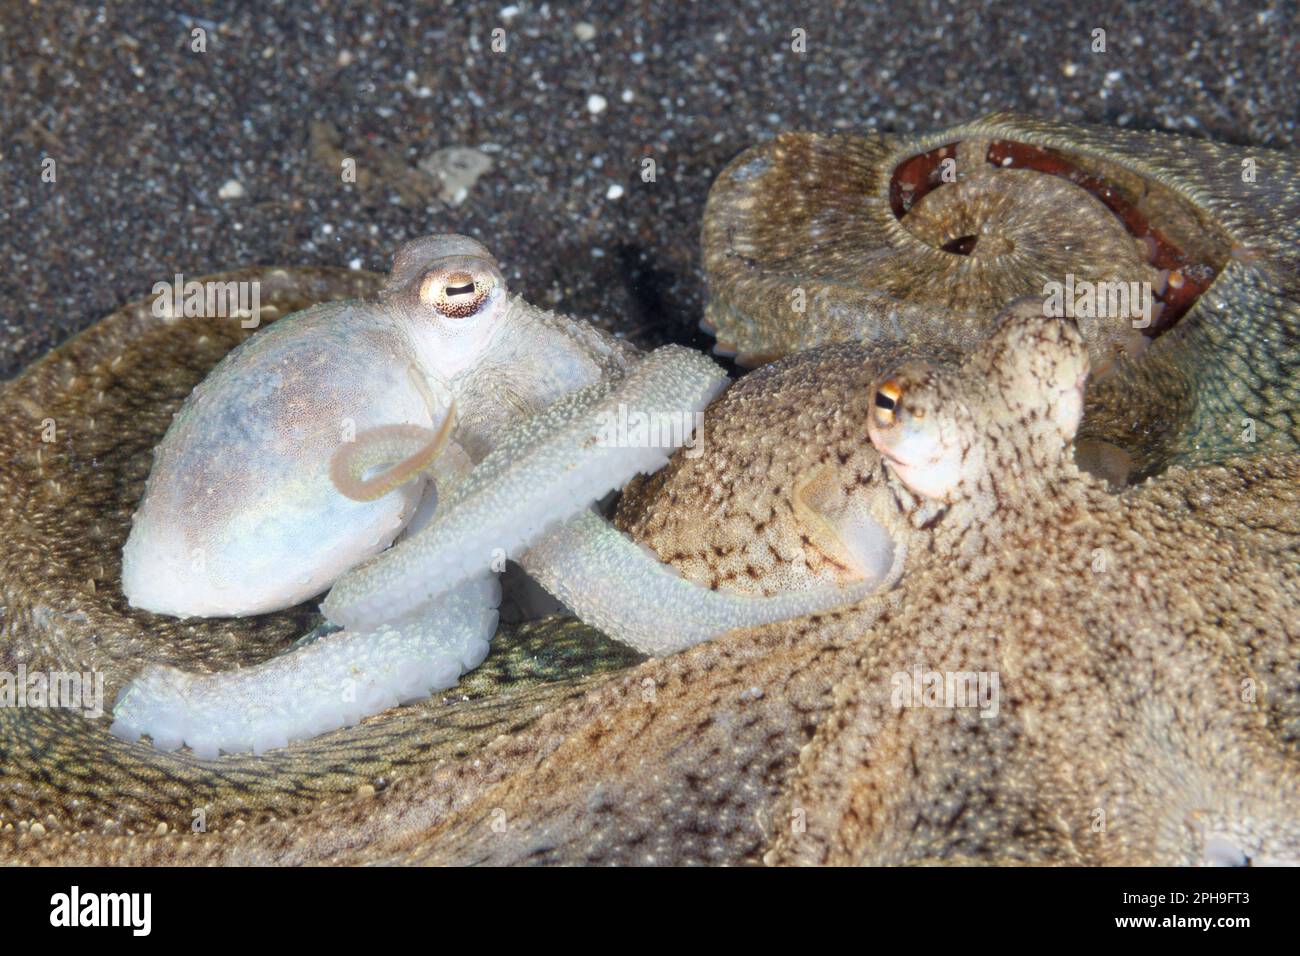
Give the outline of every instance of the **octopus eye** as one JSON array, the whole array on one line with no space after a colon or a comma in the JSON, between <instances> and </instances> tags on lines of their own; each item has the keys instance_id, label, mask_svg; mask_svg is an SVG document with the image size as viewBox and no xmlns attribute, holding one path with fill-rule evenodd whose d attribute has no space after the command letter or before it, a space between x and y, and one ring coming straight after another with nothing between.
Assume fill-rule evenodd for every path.
<instances>
[{"instance_id":1,"label":"octopus eye","mask_svg":"<svg viewBox=\"0 0 1300 956\"><path fill-rule=\"evenodd\" d=\"M887 427L893 424L895 420L895 411L901 396L901 388L897 382L891 379L878 386L873 400L875 421L882 427Z\"/></svg>"},{"instance_id":2,"label":"octopus eye","mask_svg":"<svg viewBox=\"0 0 1300 956\"><path fill-rule=\"evenodd\" d=\"M476 314L491 293L495 283L490 275L476 275L463 269L448 273L440 270L427 275L420 288L420 300L447 318L467 318Z\"/></svg>"}]
</instances>

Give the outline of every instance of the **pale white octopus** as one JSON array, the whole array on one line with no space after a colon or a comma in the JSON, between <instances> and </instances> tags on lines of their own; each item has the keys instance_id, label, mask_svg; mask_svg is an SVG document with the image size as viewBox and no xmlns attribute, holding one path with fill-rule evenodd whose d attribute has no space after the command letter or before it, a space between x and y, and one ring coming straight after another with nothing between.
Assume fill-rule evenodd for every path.
<instances>
[{"instance_id":1,"label":"pale white octopus","mask_svg":"<svg viewBox=\"0 0 1300 956\"><path fill-rule=\"evenodd\" d=\"M649 654L668 654L731 629L807 614L861 598L901 567L901 551L888 574L856 586L759 597L715 592L691 583L604 522L589 506L639 473L654 472L691 433L697 416L728 382L724 371L702 354L672 345L645 355L588 324L538 309L508 293L498 265L482 245L463 236L419 238L400 249L378 301L322 304L281 320L232 351L190 395L161 443L123 555L123 589L132 606L170 615L245 616L293 606L332 586L321 610L340 629L257 666L219 674L191 674L155 664L136 676L117 699L112 731L131 740L147 734L161 750L187 745L200 757L285 746L451 685L485 658L496 626L500 590L495 575L510 556L583 619ZM619 433L615 422L650 423L646 431Z\"/></svg>"}]
</instances>

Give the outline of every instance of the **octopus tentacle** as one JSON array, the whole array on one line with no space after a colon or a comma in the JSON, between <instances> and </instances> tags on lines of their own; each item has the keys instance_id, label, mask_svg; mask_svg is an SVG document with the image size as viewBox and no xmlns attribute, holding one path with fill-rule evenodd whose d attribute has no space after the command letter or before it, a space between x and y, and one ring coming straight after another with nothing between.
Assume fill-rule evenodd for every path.
<instances>
[{"instance_id":1,"label":"octopus tentacle","mask_svg":"<svg viewBox=\"0 0 1300 956\"><path fill-rule=\"evenodd\" d=\"M330 462L330 479L341 494L355 501L374 501L427 471L446 446L455 422L454 402L437 431L420 426L404 424L380 426L357 435L354 441L342 444ZM376 474L364 477L377 466L386 466Z\"/></svg>"},{"instance_id":2,"label":"octopus tentacle","mask_svg":"<svg viewBox=\"0 0 1300 956\"><path fill-rule=\"evenodd\" d=\"M621 405L649 415L651 421L701 411L728 380L724 372L704 355L671 346L652 354L619 381L600 383L566 396L533 418L505 430L498 448L466 475L467 460L450 437L451 411L438 429L387 427L364 433L333 465L334 482L373 499L381 488L394 489L426 469L451 487L427 523L370 565L346 576L323 605L326 615L345 629L253 668L216 675L192 675L173 668L150 667L125 689L115 708L114 733L131 739L147 733L161 750L187 744L201 757L215 757L219 751L264 750L358 721L362 717L454 684L463 672L481 663L496 625L500 589L490 570L499 570L492 547L521 548L641 471L653 471L665 462L673 444L627 441L607 432ZM366 469L397 456L401 462L372 479L361 479ZM675 434L685 440L693 425Z\"/></svg>"},{"instance_id":3,"label":"octopus tentacle","mask_svg":"<svg viewBox=\"0 0 1300 956\"><path fill-rule=\"evenodd\" d=\"M740 364L756 364L821 343L858 339L881 344L903 343L919 354L944 345L975 349L1000 309L1018 296L1035 295L1058 312L1054 287L1083 282L1119 296L1126 285L1142 305L1076 309L1094 362L1083 438L1110 443L1132 459L1132 478L1148 477L1173 464L1217 463L1241 455L1294 451L1300 444L1297 366L1300 166L1294 154L1111 127L1069 124L1009 113L999 113L918 136L785 134L743 152L718 176L705 207L702 256L710 297L703 325ZM1258 161L1268 165L1268 178L1242 175Z\"/></svg>"},{"instance_id":4,"label":"octopus tentacle","mask_svg":"<svg viewBox=\"0 0 1300 956\"><path fill-rule=\"evenodd\" d=\"M660 656L677 652L737 628L753 627L857 604L875 592L887 590L900 576L906 549L896 546L887 572L844 587L828 587L763 596L728 593L709 589L684 578L652 553L588 510L579 514L527 552L520 560L525 570L584 621L647 654Z\"/></svg>"},{"instance_id":5,"label":"octopus tentacle","mask_svg":"<svg viewBox=\"0 0 1300 956\"><path fill-rule=\"evenodd\" d=\"M651 353L619 380L599 383L566 395L536 415L505 429L495 450L482 460L467 480L450 492L430 526L339 579L321 607L330 620L356 629L411 612L429 598L527 548L559 524L640 473L654 472L666 462L674 444L651 439L678 424L673 439L679 444L688 439L693 424L679 425L703 410L727 382L726 372L705 356L683 347L668 346ZM650 428L640 436L618 433L618 422L643 414Z\"/></svg>"},{"instance_id":6,"label":"octopus tentacle","mask_svg":"<svg viewBox=\"0 0 1300 956\"><path fill-rule=\"evenodd\" d=\"M494 575L478 575L421 607L419 613L362 631L343 631L328 635L257 666L215 674L191 674L172 667L150 666L124 689L115 706L112 733L130 740L147 733L159 750L173 750L186 743L200 759L215 758L220 751L258 753L358 722L361 718L454 685L462 674L482 663L496 628L500 589Z\"/></svg>"}]
</instances>

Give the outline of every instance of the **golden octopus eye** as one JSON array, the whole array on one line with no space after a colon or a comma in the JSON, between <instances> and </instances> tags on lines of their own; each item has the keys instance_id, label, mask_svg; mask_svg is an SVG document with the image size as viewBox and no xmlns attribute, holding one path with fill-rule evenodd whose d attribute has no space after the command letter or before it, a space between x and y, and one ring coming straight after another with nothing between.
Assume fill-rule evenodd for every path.
<instances>
[{"instance_id":1,"label":"golden octopus eye","mask_svg":"<svg viewBox=\"0 0 1300 956\"><path fill-rule=\"evenodd\" d=\"M427 276L421 285L420 300L448 318L466 318L475 314L491 292L494 282L489 275L476 276L468 271L460 270L451 273L435 272Z\"/></svg>"},{"instance_id":2,"label":"golden octopus eye","mask_svg":"<svg viewBox=\"0 0 1300 956\"><path fill-rule=\"evenodd\" d=\"M896 380L890 379L878 386L874 398L874 413L877 423L883 427L891 426L895 419L895 411L902 393L902 389Z\"/></svg>"}]
</instances>

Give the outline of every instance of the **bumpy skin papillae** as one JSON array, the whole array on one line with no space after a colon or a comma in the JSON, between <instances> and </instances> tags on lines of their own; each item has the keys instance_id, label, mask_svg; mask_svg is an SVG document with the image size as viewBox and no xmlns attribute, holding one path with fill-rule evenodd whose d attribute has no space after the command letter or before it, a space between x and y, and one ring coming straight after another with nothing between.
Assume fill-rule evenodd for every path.
<instances>
[{"instance_id":1,"label":"bumpy skin papillae","mask_svg":"<svg viewBox=\"0 0 1300 956\"><path fill-rule=\"evenodd\" d=\"M880 457L870 445L865 426L874 378L901 354L850 343L801 353L748 374L729 388L707 411L698 455L677 455L662 472L629 484L620 500L616 523L692 583L720 592L771 597L853 587L889 575L896 545L905 546L910 530L933 516L924 509L905 523L897 516L915 502L898 503L883 487Z\"/></svg>"},{"instance_id":2,"label":"bumpy skin papillae","mask_svg":"<svg viewBox=\"0 0 1300 956\"><path fill-rule=\"evenodd\" d=\"M483 574L462 583L422 605L414 615L379 624L371 630L332 633L255 667L219 674L190 674L174 668L149 668L133 681L115 704L112 733L132 740L147 732L158 749L173 750L185 743L201 759L217 759L221 750L263 752L358 722L361 718L455 685L463 673L482 663L496 629L500 587L494 575Z\"/></svg>"},{"instance_id":3,"label":"bumpy skin papillae","mask_svg":"<svg viewBox=\"0 0 1300 956\"><path fill-rule=\"evenodd\" d=\"M635 474L660 468L728 377L710 359L672 346L630 363L627 351L574 329L555 329L553 318L506 297L500 273L482 246L460 237L432 237L403 247L378 303L354 303L290 318L228 357L186 405L165 441L126 553L125 590L134 601L159 609L233 614L297 599L389 543L410 519L423 491L423 476L456 420L456 452L483 459L461 482L437 487L437 515L391 550L341 579L321 609L346 630L236 675L188 675L169 668L148 670L127 688L115 708L114 732L132 738L148 733L161 748L187 743L200 755L273 747L354 722L360 717L444 687L481 661L495 623L496 599L475 605L484 576ZM180 581L160 580L158 571L193 547L201 558ZM616 425L630 410L649 418L649 436L619 435ZM397 368L361 421L368 379L382 377L385 360ZM284 541L322 543L328 561L309 551L292 564ZM260 555L259 523L275 534L270 564ZM380 534L363 510L387 508ZM658 576L654 560L643 555L644 573ZM240 404L241 390L255 393L257 405ZM378 463L380 475L361 474Z\"/></svg>"},{"instance_id":4,"label":"bumpy skin papillae","mask_svg":"<svg viewBox=\"0 0 1300 956\"><path fill-rule=\"evenodd\" d=\"M884 570L848 585L759 596L704 589L661 561L652 551L628 538L593 512L584 512L543 539L520 559L525 570L582 619L612 637L654 657L671 654L739 628L750 628L852 605L893 584L903 571L906 547L895 546L880 529L865 542L863 560Z\"/></svg>"},{"instance_id":5,"label":"bumpy skin papillae","mask_svg":"<svg viewBox=\"0 0 1300 956\"><path fill-rule=\"evenodd\" d=\"M322 606L330 620L352 627L410 612L439 591L522 552L543 535L640 473L655 471L664 464L675 446L661 442L658 436L678 434L688 437L695 417L726 384L726 374L707 357L684 348L669 345L637 362L622 379L605 382L574 392L502 433L500 446L479 463L466 482L450 491L431 527L395 546L380 558L341 577ZM654 441L643 445L634 436L617 434L620 404L650 417Z\"/></svg>"},{"instance_id":6,"label":"bumpy skin papillae","mask_svg":"<svg viewBox=\"0 0 1300 956\"><path fill-rule=\"evenodd\" d=\"M706 320L725 348L757 361L827 341L907 342L923 352L937 342L971 348L1012 295L1041 295L1043 277L1013 253L1002 258L952 254L916 238L892 213L889 194L890 176L901 161L948 144L1009 141L1058 150L1086 171L1106 181L1187 252L1219 271L1216 279L1175 326L1138 357L1121 358L1112 375L1091 390L1083 435L1119 444L1133 457L1138 475L1166 466L1298 447L1300 392L1293 374L1300 343L1300 168L1293 154L1099 126L1076 126L1012 114L994 115L918 137L863 137L786 134L741 154L719 177L706 207L702 242L710 295ZM1029 188L1022 198L1037 214L1023 218L1012 238L1038 249L1051 280L1102 279L1108 272L1089 251L1106 246L1091 217L1078 215L1096 204L1080 189L1074 203L1058 204ZM916 210L955 187L947 184L919 200ZM1143 282L1151 277L1140 268L1124 278ZM793 308L796 290L802 290L803 311ZM957 155L958 178L971 166Z\"/></svg>"},{"instance_id":7,"label":"bumpy skin papillae","mask_svg":"<svg viewBox=\"0 0 1300 956\"><path fill-rule=\"evenodd\" d=\"M776 817L797 812L802 825L778 827L769 863L874 863L976 860L1109 863L1294 862L1300 854L1300 771L1294 748L1300 580L1295 564L1259 547L1260 532L1238 535L1167 504L1180 486L1193 495L1252 466L1237 463L1206 485L1179 475L1114 496L1075 468L1067 449L1080 408L1085 352L1075 327L1030 313L1012 316L960 372L903 367L880 382L892 399L872 413L872 436L897 481L942 498L947 506L927 551L943 556L940 565L910 565L905 599L879 616L856 666L837 691L834 712L822 722ZM914 676L999 675L996 698L958 701L938 690L929 699ZM1300 460L1290 455L1272 467L1296 475Z\"/></svg>"},{"instance_id":8,"label":"bumpy skin papillae","mask_svg":"<svg viewBox=\"0 0 1300 956\"><path fill-rule=\"evenodd\" d=\"M742 526L795 561L794 574L772 571L774 581L814 588L831 549L821 537L805 563L784 546L808 533L791 496L795 476L830 468L847 503L864 492L896 505L901 537L909 527L908 572L881 600L733 634L633 669L523 727L513 724L487 746L461 744L462 728L441 769L404 775L389 789L281 821L191 836L185 794L193 788L223 806L263 806L277 787L330 787L321 766L363 764L377 753L420 754L454 710L417 705L348 731L341 742L206 765L136 747L121 755L92 749L85 760L123 804L140 805L128 782L144 776L149 792L173 793L183 834L120 836L67 833L66 822L44 836L0 833L0 858L94 863L453 862L751 863L802 818L810 840L822 841L822 806L782 800L802 750L820 725L828 737L854 730L855 665L884 638L904 665L971 658L966 627L1004 654L1001 712L1016 714L1017 724L991 736L990 720L963 725L932 709L913 735L880 738L870 754L898 772L881 774L893 812L828 836L837 858L985 862L1186 862L1203 859L1199 839L1172 807L1206 782L1178 758L1186 738L1200 735L1195 760L1220 768L1214 787L1236 778L1242 762L1271 772L1261 741L1235 752L1205 721L1207 713L1233 724L1241 713L1224 706L1222 669L1258 679L1257 722L1285 742L1286 715L1300 713L1299 699L1275 691L1296 667L1287 622L1295 618L1294 561L1280 567L1268 556L1293 553L1297 531L1290 511L1271 517L1269 508L1300 484L1300 458L1233 461L1205 472L1176 470L1116 497L1068 470L1036 471L1050 459L1025 448L996 480L998 520L1020 513L1019 532L963 550L980 527L954 533L942 504L913 497L865 441L877 370L863 346L844 345L801 354L746 377L709 411L701 455L681 457L625 494L622 525L665 547L682 573L724 587L751 579L731 551ZM70 736L45 735L33 762L79 802L100 799L63 765ZM1205 672L1183 640L1156 640L1170 616L1200 629L1193 647L1219 662ZM859 791L859 765L849 761L822 779L817 799L830 801L836 787ZM1112 620L1127 634L1151 633L1147 651L1118 653L1109 643ZM708 537L688 532L686 522L727 530L717 542L727 558L710 567ZM1279 796L1262 787L1256 815L1276 817ZM1234 525L1222 491L1250 516L1245 530ZM1092 570L1097 545L1109 549L1109 576ZM1153 846L1148 820L1175 823ZM141 832L154 824L138 809L130 823ZM1217 675L1200 690L1186 683L1203 672ZM860 836L879 848L857 855Z\"/></svg>"}]
</instances>

